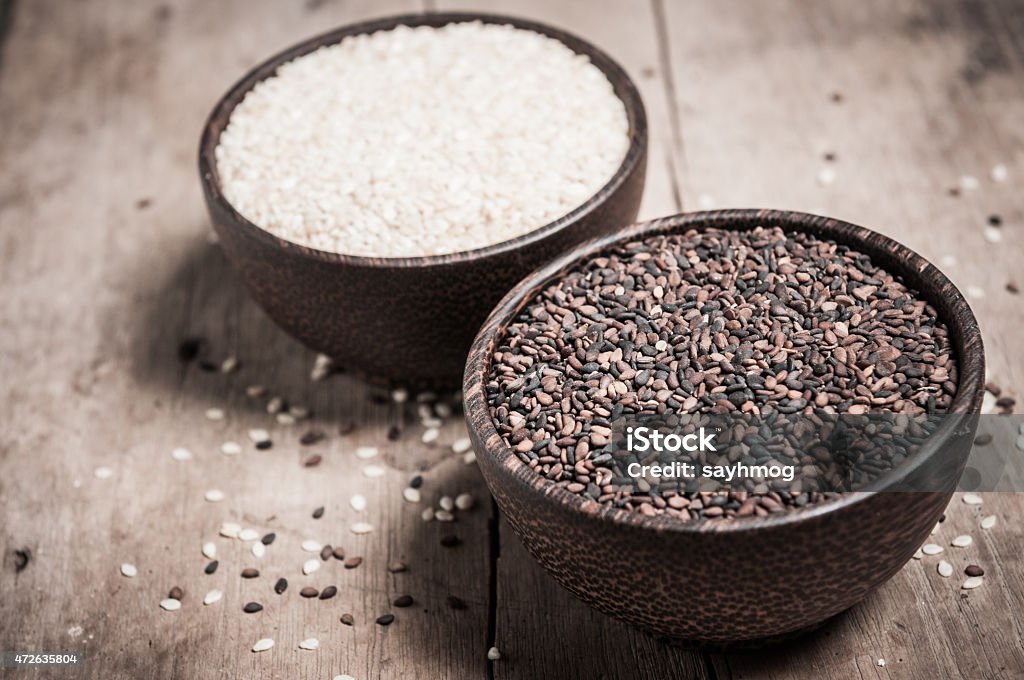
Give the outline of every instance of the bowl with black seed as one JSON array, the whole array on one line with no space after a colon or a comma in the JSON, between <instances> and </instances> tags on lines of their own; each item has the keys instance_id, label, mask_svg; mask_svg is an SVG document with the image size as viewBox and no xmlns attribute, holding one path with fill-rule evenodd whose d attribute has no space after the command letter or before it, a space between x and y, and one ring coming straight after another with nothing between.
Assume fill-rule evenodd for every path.
<instances>
[{"instance_id":1,"label":"bowl with black seed","mask_svg":"<svg viewBox=\"0 0 1024 680\"><path fill-rule=\"evenodd\" d=\"M483 14L434 12L384 18L346 26L295 45L252 69L220 99L203 129L199 152L200 180L211 220L225 253L258 304L286 331L348 370L385 382L431 386L458 386L472 339L494 304L527 272L583 241L635 220L646 176L647 118L636 86L621 66L595 45L561 30L523 19Z\"/></svg>"},{"instance_id":2,"label":"bowl with black seed","mask_svg":"<svg viewBox=\"0 0 1024 680\"><path fill-rule=\"evenodd\" d=\"M964 297L942 273L914 251L874 231L838 220L788 211L724 210L678 215L628 227L619 234L591 240L528 276L499 303L475 339L464 377L464 405L477 460L499 508L528 551L563 586L594 608L660 636L686 643L726 647L758 645L798 636L858 603L895 574L926 539L948 503L969 453L984 390L984 353L978 325ZM910 457L894 459L872 485L851 490L823 490L811 482L781 490L769 485L708 490L673 482L629 484L618 476L609 453L615 421L625 416L664 413L849 418L940 418ZM926 486L905 486L906 479L927 477Z\"/></svg>"}]
</instances>

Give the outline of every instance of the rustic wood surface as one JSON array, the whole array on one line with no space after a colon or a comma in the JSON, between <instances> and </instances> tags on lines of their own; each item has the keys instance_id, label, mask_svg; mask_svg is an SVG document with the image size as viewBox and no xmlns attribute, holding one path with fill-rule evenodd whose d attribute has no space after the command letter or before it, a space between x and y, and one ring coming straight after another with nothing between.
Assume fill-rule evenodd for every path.
<instances>
[{"instance_id":1,"label":"rustic wood surface","mask_svg":"<svg viewBox=\"0 0 1024 680\"><path fill-rule=\"evenodd\" d=\"M914 561L864 603L797 643L752 655L672 648L586 609L538 569L488 503L477 470L448 449L463 427L450 418L435 448L422 445L414 408L378 402L367 387L343 375L315 384L307 377L314 357L277 329L248 299L209 235L195 171L195 150L202 121L219 94L250 66L299 39L352 20L417 9L485 9L540 19L589 37L622 62L641 87L651 123L651 154L642 217L705 207L779 207L823 212L889 233L940 265L969 295L984 330L991 378L1015 395L1024 379L1019 343L1024 307L1004 286L1021 273L1024 208L1024 4L1013 0L946 2L935 0L658 2L525 0L461 2L375 1L105 3L25 0L0 2L0 466L0 650L85 651L86 663L70 669L0 670L3 678L329 678L344 672L358 678L867 678L1015 678L1024 674L1024 528L1024 496L987 494L983 508L1001 521L991 532L977 531L979 511L954 500L939 539L971 530L976 545L949 557L959 569L971 560L986 567L986 586L963 595L956 579L938 579L933 561ZM279 428L244 388L252 382L314 410L313 423ZM332 561L308 578L300 575L303 538L326 541L366 560L351 571ZM211 360L237 354L242 369L226 376L177 361L178 342L191 335L204 336ZM482 501L450 526L420 521L422 505L460 490L474 491ZM255 559L241 543L214 537L225 519L279 534L265 557ZM384 477L364 478L353 450L362 443L380 445ZM340 595L325 603L297 597L300 586L335 583ZM417 470L424 470L424 504L403 502L400 491ZM272 427L275 448L257 452L245 438L248 427ZM200 544L215 539L222 563L216 575L204 575ZM187 591L181 612L164 612L156 605L175 584ZM1003 216L1003 243L988 243L982 232L990 213ZM326 442L304 448L297 439L311 425L329 432ZM265 635L277 641L274 651L253 655L250 645ZM964 174L978 178L979 188L949 195ZM370 501L366 513L352 511L347 499L358 491ZM221 603L204 608L200 600L211 587L225 591ZM406 592L417 598L411 609L394 609L389 601ZM169 454L176 445L190 448L196 459L178 463ZM218 453L228 438L244 444L239 457ZM270 591L279 573L292 581L284 597ZM259 566L262 577L244 582L237 575L244 566ZM377 528L361 537L347 529L357 519ZM203 419L209 406L227 410L223 423ZM437 545L446 532L464 539L454 550ZM319 652L297 650L305 637L319 637ZM387 629L371 621L389 610L398 617ZM1009 180L994 183L989 170L1002 162ZM136 579L119 576L122 561L139 566ZM240 612L249 599L267 606L259 615ZM203 501L211 487L227 494L219 505ZM411 568L391 575L385 565L400 558ZM484 654L495 643L504 657L491 665ZM300 463L315 452L325 460L312 469ZM404 435L392 443L384 433L399 423ZM350 629L337 620L346 610L357 619ZM461 611L447 605L449 594L467 602ZM322 520L309 517L317 505L327 506Z\"/></svg>"}]
</instances>

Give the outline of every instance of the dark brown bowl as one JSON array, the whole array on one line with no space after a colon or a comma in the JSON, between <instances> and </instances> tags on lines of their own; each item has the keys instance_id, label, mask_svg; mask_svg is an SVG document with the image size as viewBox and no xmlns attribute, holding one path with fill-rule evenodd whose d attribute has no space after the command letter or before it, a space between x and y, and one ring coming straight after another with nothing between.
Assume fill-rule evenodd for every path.
<instances>
[{"instance_id":1,"label":"dark brown bowl","mask_svg":"<svg viewBox=\"0 0 1024 680\"><path fill-rule=\"evenodd\" d=\"M854 604L896 573L920 546L945 509L969 453L984 388L984 356L980 330L964 297L942 273L913 251L873 231L837 220L799 213L762 210L724 210L674 216L632 226L620 234L587 242L526 278L500 302L473 343L464 380L464 398L469 430L484 477L503 514L533 556L564 586L593 607L659 635L702 644L725 645L785 637L816 626ZM896 470L903 476L938 468L946 481L929 492L856 492L810 506L768 516L682 522L665 515L648 518L639 513L606 506L559 488L524 465L498 434L488 410L484 389L490 359L508 323L539 290L581 261L617 243L647 235L707 228L743 229L772 224L787 230L806 232L856 247L918 290L936 308L949 329L958 361L959 384L950 412L965 417L946 419L920 450Z\"/></svg>"},{"instance_id":2,"label":"dark brown bowl","mask_svg":"<svg viewBox=\"0 0 1024 680\"><path fill-rule=\"evenodd\" d=\"M523 19L475 13L430 13L390 17L347 26L294 45L253 69L227 92L214 108L204 128L199 149L199 172L205 199L214 226L227 255L255 299L280 326L307 345L336 359L339 363L365 375L406 383L458 386L472 339L490 310L523 275L585 239L612 232L635 220L644 186L648 134L645 111L637 89L623 69L598 47L564 31ZM608 78L625 107L629 120L630 148L616 173L599 192L568 214L523 236L479 249L437 256L398 258L376 258L330 253L283 240L251 223L231 206L221 192L214 153L234 108L258 82L274 74L280 65L349 36L387 30L400 26L436 26L477 20L489 24L508 24L552 37L591 60Z\"/></svg>"}]
</instances>

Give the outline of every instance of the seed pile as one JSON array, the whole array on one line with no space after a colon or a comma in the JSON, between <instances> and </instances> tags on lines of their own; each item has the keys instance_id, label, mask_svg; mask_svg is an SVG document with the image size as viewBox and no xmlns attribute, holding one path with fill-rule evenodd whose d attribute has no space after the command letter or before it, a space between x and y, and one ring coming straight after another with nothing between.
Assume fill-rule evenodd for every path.
<instances>
[{"instance_id":1,"label":"seed pile","mask_svg":"<svg viewBox=\"0 0 1024 680\"><path fill-rule=\"evenodd\" d=\"M683 520L767 514L821 500L827 495L813 490L710 493L684 490L675 479L635 486L609 468L612 422L624 414L739 413L764 416L795 413L862 414L878 410L911 415L946 411L956 391L957 369L946 327L938 320L936 310L865 255L842 245L762 226L748 231L707 230L630 242L588 260L539 293L510 324L491 360L486 395L497 430L526 464L571 492L649 515L665 513Z\"/></svg>"},{"instance_id":2,"label":"seed pile","mask_svg":"<svg viewBox=\"0 0 1024 680\"><path fill-rule=\"evenodd\" d=\"M283 238L323 250L365 256L390 257L432 255L477 248L511 239L563 216L595 194L610 179L624 158L629 144L626 110L601 70L557 40L509 26L467 22L439 27L402 28L350 37L281 66L275 75L257 84L234 110L215 153L224 196L238 211L259 226Z\"/></svg>"}]
</instances>

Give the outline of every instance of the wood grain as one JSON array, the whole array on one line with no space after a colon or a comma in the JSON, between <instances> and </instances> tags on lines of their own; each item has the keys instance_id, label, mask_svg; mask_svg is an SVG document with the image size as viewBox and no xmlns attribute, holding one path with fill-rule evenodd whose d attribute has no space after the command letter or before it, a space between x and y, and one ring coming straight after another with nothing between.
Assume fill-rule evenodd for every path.
<instances>
[{"instance_id":1,"label":"wood grain","mask_svg":"<svg viewBox=\"0 0 1024 680\"><path fill-rule=\"evenodd\" d=\"M976 531L978 512L955 500L939 538L971 530L976 545L955 557L958 570L970 559L986 567L986 585L963 598L954 579L937 579L933 562L913 562L868 601L796 645L751 655L708 654L668 647L586 609L540 571L486 503L451 526L424 525L399 492L418 468L426 468L425 501L465 488L483 493L477 471L438 448L423 448L413 414L375 403L366 387L344 376L313 384L306 378L313 356L283 334L250 302L209 236L193 162L200 126L217 96L247 68L292 42L347 22L418 8L452 9L455 3L402 0L81 3L3 2L0 38L0 294L0 649L85 650L87 663L69 672L0 671L0 677L165 678L330 678L343 671L358 678L585 677L697 678L1018 677L1024 670L1022 496L989 494L982 509L1001 518L991 532ZM1024 163L1024 13L1014 0L914 0L729 2L477 0L456 7L519 14L564 27L601 45L635 77L647 106L652 142L643 218L695 207L774 207L816 210L884 231L934 260L964 290L984 290L971 300L985 333L991 376L1014 394L1024 378L1016 339L1024 323L1024 306L1003 285L1020 274ZM262 403L243 396L250 381L312 408L330 440L309 450L325 455L320 468L302 468L301 426L277 434L274 449L257 453L245 441L245 429L269 423ZM205 577L199 548L225 518L278 532L257 580L242 582L236 572L254 561L241 545L220 539L221 570ZM343 546L366 562L351 572L332 562L311 577L300 576L298 542L308 535ZM207 337L211 358L237 354L243 369L227 377L180 364L175 356L178 341L189 334ZM368 497L374 534L353 536L348 496L358 490ZM366 480L352 451L381 441L386 475ZM418 601L386 629L368 623L405 591ZM295 590L307 582L341 588L329 602L301 600ZM182 612L165 613L156 606L173 584L187 590ZM1004 241L995 247L981 237L989 213L1002 215ZM981 187L952 198L946 191L968 173ZM834 183L819 183L826 150L836 154ZM465 540L455 551L439 551L436 541L450 530ZM278 640L273 651L254 656L248 647L265 634ZM225 590L223 602L205 609L198 602L212 586ZM227 437L246 445L237 459L217 453ZM187 464L170 460L170 448L184 445L197 457ZM293 581L285 598L269 590L278 572ZM1010 180L998 185L987 177L995 163L1007 164ZM321 638L320 652L300 652L294 645L308 635ZM203 502L202 493L216 485L228 496L219 506ZM406 559L411 571L393 576L383 568L390 559ZM402 419L407 434L388 444L384 430ZM141 573L129 581L116 572L122 561L135 562ZM246 616L239 609L250 598L264 602L266 612ZM203 420L210 405L228 409L224 424ZM490 666L484 655L495 640L504 659ZM358 626L346 629L336 619L344 610L355 614ZM16 572L16 550L31 551L28 567ZM446 607L450 593L468 602L461 612ZM454 421L443 429L443 445L460 434ZM110 480L93 477L98 465L115 470ZM341 421L357 424L351 435L337 434ZM308 515L320 503L328 508L321 521Z\"/></svg>"}]
</instances>

